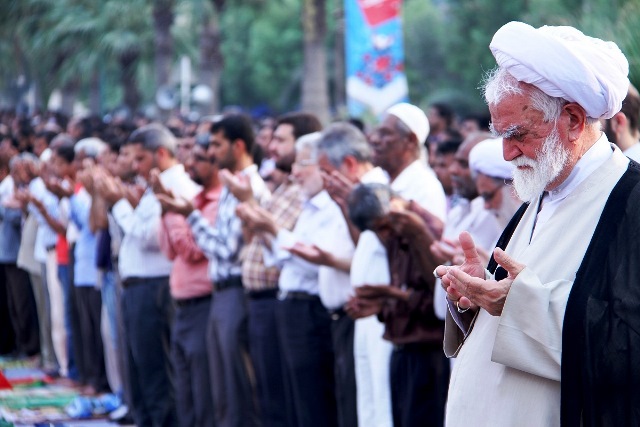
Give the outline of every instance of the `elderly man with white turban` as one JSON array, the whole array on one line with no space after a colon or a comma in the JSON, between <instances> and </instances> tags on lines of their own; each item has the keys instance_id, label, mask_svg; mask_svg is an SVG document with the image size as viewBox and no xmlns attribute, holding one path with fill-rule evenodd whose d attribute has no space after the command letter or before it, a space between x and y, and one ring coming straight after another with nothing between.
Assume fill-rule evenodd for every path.
<instances>
[{"instance_id":1,"label":"elderly man with white turban","mask_svg":"<svg viewBox=\"0 0 640 427\"><path fill-rule=\"evenodd\" d=\"M513 177L515 190L527 205L518 211L503 233L487 269L479 261L472 238L464 232L460 237L466 260L461 266L436 268L450 299L445 335L445 353L458 359L451 378L447 409L447 425L517 426L640 425L640 364L636 361L640 350L640 245L640 169L603 135L598 119L609 118L619 111L628 87L628 61L614 43L591 38L571 27L544 27L536 29L519 22L510 22L497 31L490 46L499 66L485 81L484 92L491 113L493 134L503 138L503 157L516 166Z\"/></svg>"}]
</instances>

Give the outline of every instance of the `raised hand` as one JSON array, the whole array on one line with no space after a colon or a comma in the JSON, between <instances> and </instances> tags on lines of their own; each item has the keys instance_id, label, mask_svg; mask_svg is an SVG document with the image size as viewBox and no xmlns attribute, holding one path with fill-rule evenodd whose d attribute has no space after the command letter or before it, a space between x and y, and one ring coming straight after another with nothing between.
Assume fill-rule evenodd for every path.
<instances>
[{"instance_id":1,"label":"raised hand","mask_svg":"<svg viewBox=\"0 0 640 427\"><path fill-rule=\"evenodd\" d=\"M342 207L346 206L348 197L356 183L351 182L348 178L339 172L334 170L330 174L322 171L322 176L325 190L329 193L330 197L340 206Z\"/></svg>"},{"instance_id":2,"label":"raised hand","mask_svg":"<svg viewBox=\"0 0 640 427\"><path fill-rule=\"evenodd\" d=\"M516 261L499 248L495 248L494 255L496 260L508 273L508 277L500 281L484 279L484 268L481 257L476 250L470 235L465 232L460 235L460 240L465 256L465 262L458 267L444 267L446 271L441 270L442 265L435 270L438 275L442 273L442 282L450 300L457 301L460 309L481 307L493 316L501 315L507 295L513 282L517 276L526 266Z\"/></svg>"},{"instance_id":3,"label":"raised hand","mask_svg":"<svg viewBox=\"0 0 640 427\"><path fill-rule=\"evenodd\" d=\"M171 191L165 188L161 181L160 176L160 172L158 168L153 168L149 174L149 182L148 180L149 185L152 190L156 195L160 194L164 194L169 196L173 196L172 195Z\"/></svg>"},{"instance_id":4,"label":"raised hand","mask_svg":"<svg viewBox=\"0 0 640 427\"><path fill-rule=\"evenodd\" d=\"M246 202L252 199L253 195L249 176L238 172L239 173L233 174L228 169L219 170L219 177L223 185L227 186L230 192L241 202Z\"/></svg>"},{"instance_id":5,"label":"raised hand","mask_svg":"<svg viewBox=\"0 0 640 427\"><path fill-rule=\"evenodd\" d=\"M186 217L190 215L195 209L193 203L186 199L182 198L174 198L165 194L157 194L156 196L161 205L163 214L168 212L172 212Z\"/></svg>"}]
</instances>

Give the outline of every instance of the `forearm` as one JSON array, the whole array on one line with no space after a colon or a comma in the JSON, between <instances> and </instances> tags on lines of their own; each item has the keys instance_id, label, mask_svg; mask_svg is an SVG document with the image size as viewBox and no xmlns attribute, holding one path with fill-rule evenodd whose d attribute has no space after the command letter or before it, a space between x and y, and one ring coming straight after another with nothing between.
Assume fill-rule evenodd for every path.
<instances>
[{"instance_id":1,"label":"forearm","mask_svg":"<svg viewBox=\"0 0 640 427\"><path fill-rule=\"evenodd\" d=\"M90 210L89 225L92 232L94 233L99 230L102 230L108 228L108 212L107 205L104 199L96 195L92 196L92 202Z\"/></svg>"}]
</instances>

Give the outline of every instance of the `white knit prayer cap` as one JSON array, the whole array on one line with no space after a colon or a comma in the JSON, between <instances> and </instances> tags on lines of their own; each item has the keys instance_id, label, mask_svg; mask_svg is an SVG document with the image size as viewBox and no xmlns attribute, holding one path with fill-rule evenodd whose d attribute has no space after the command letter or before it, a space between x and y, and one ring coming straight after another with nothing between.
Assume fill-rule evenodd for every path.
<instances>
[{"instance_id":1,"label":"white knit prayer cap","mask_svg":"<svg viewBox=\"0 0 640 427\"><path fill-rule=\"evenodd\" d=\"M514 165L504 159L503 154L502 138L484 140L473 147L469 154L469 166L473 173L481 173L488 176L507 180L511 180L514 168Z\"/></svg>"},{"instance_id":2,"label":"white knit prayer cap","mask_svg":"<svg viewBox=\"0 0 640 427\"><path fill-rule=\"evenodd\" d=\"M430 130L428 119L423 110L414 105L406 103L398 103L387 109L386 113L395 116L405 124L416 136L419 144L423 144L425 142Z\"/></svg>"}]
</instances>

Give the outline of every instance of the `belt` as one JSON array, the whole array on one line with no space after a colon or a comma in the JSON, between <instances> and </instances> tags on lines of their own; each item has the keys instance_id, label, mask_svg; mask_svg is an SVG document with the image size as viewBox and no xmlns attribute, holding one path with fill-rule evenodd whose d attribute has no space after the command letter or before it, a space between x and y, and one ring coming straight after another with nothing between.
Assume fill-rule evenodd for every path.
<instances>
[{"instance_id":1,"label":"belt","mask_svg":"<svg viewBox=\"0 0 640 427\"><path fill-rule=\"evenodd\" d=\"M226 289L233 288L242 288L243 286L241 276L229 276L228 278L221 280L215 282L215 292L219 292Z\"/></svg>"},{"instance_id":2,"label":"belt","mask_svg":"<svg viewBox=\"0 0 640 427\"><path fill-rule=\"evenodd\" d=\"M414 343L397 344L393 344L393 351L432 351L437 350L441 351L442 343L424 342L412 342Z\"/></svg>"},{"instance_id":3,"label":"belt","mask_svg":"<svg viewBox=\"0 0 640 427\"><path fill-rule=\"evenodd\" d=\"M320 302L320 299L318 295L314 295L306 292L298 291L280 291L278 294L278 299L283 301L284 300L296 300L311 301L315 301Z\"/></svg>"},{"instance_id":4,"label":"belt","mask_svg":"<svg viewBox=\"0 0 640 427\"><path fill-rule=\"evenodd\" d=\"M272 289L254 290L246 290L246 294L248 298L256 300L265 299L275 299L278 295L278 288L270 288Z\"/></svg>"},{"instance_id":5,"label":"belt","mask_svg":"<svg viewBox=\"0 0 640 427\"><path fill-rule=\"evenodd\" d=\"M52 251L56 249L56 245L55 244L53 245L46 246L46 251L48 252Z\"/></svg>"},{"instance_id":6,"label":"belt","mask_svg":"<svg viewBox=\"0 0 640 427\"><path fill-rule=\"evenodd\" d=\"M207 295L196 297L184 299L174 299L176 306L180 308L184 308L190 306L205 302L210 302L211 298L211 294Z\"/></svg>"},{"instance_id":7,"label":"belt","mask_svg":"<svg viewBox=\"0 0 640 427\"><path fill-rule=\"evenodd\" d=\"M125 288L154 281L165 279L168 277L164 276L158 276L156 277L129 277L125 279L122 280L122 284Z\"/></svg>"},{"instance_id":8,"label":"belt","mask_svg":"<svg viewBox=\"0 0 640 427\"><path fill-rule=\"evenodd\" d=\"M330 316L333 321L336 321L343 317L347 315L346 310L345 312L344 308L341 307L333 310L328 310L328 312Z\"/></svg>"}]
</instances>

